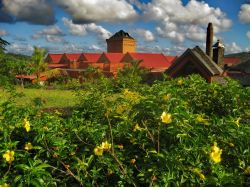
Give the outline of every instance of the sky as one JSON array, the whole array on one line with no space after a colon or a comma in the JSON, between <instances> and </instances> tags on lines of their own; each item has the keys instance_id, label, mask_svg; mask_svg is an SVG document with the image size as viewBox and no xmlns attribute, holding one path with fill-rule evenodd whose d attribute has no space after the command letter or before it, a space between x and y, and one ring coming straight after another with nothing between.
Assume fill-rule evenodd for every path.
<instances>
[{"instance_id":1,"label":"sky","mask_svg":"<svg viewBox=\"0 0 250 187\"><path fill-rule=\"evenodd\" d=\"M225 53L229 54L246 51L250 51L250 0L0 0L0 37L12 44L7 47L7 52L31 55L33 51L33 46L45 48L51 53L106 52L106 40L121 29L127 32L137 41L137 52L163 53L167 55L179 55L184 52L187 48L192 48L198 46L205 49L206 29L209 22L213 23L215 35L214 42L220 39L225 46Z\"/></svg>"}]
</instances>

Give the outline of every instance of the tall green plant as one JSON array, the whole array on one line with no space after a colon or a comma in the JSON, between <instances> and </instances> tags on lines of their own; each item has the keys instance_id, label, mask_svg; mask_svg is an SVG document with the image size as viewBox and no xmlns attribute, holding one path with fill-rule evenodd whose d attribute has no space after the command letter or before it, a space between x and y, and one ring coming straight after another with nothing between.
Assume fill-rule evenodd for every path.
<instances>
[{"instance_id":1,"label":"tall green plant","mask_svg":"<svg viewBox=\"0 0 250 187\"><path fill-rule=\"evenodd\" d=\"M118 87L124 88L128 87L132 88L132 87L136 88L138 85L138 84L142 83L143 79L147 72L145 69L141 68L140 64L141 64L142 61L140 60L132 60L122 69L118 72L117 77L117 78L116 82Z\"/></svg>"},{"instance_id":2,"label":"tall green plant","mask_svg":"<svg viewBox=\"0 0 250 187\"><path fill-rule=\"evenodd\" d=\"M35 46L34 47L34 51L32 55L32 61L35 73L37 77L37 79L40 79L41 72L45 71L47 68L48 67L44 60L45 54L46 54L46 50L41 48L39 48Z\"/></svg>"}]
</instances>

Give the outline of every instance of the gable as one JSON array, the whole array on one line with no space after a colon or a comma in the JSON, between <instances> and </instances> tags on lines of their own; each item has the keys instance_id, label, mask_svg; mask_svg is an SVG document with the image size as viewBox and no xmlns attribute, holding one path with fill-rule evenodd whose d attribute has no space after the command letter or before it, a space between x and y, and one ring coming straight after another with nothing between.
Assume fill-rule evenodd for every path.
<instances>
[{"instance_id":1,"label":"gable","mask_svg":"<svg viewBox=\"0 0 250 187\"><path fill-rule=\"evenodd\" d=\"M79 58L78 61L83 62L83 61L87 61L87 59L84 54L85 53L82 53Z\"/></svg>"},{"instance_id":2,"label":"gable","mask_svg":"<svg viewBox=\"0 0 250 187\"><path fill-rule=\"evenodd\" d=\"M96 63L100 57L102 55L99 53L84 53L82 54L85 59L84 61L86 61L90 63Z\"/></svg>"},{"instance_id":3,"label":"gable","mask_svg":"<svg viewBox=\"0 0 250 187\"><path fill-rule=\"evenodd\" d=\"M130 53L126 53L121 60L121 62L132 62L130 61L134 60L132 56L131 57Z\"/></svg>"},{"instance_id":4,"label":"gable","mask_svg":"<svg viewBox=\"0 0 250 187\"><path fill-rule=\"evenodd\" d=\"M77 53L79 54L67 54L66 52L65 56L68 60L68 61L72 62L73 61L78 61L78 60L81 55L82 54Z\"/></svg>"},{"instance_id":5,"label":"gable","mask_svg":"<svg viewBox=\"0 0 250 187\"><path fill-rule=\"evenodd\" d=\"M105 54L104 52L97 61L97 63L110 63L110 62L106 55Z\"/></svg>"},{"instance_id":6,"label":"gable","mask_svg":"<svg viewBox=\"0 0 250 187\"><path fill-rule=\"evenodd\" d=\"M61 58L59 63L65 64L63 63L68 63L69 61L65 54L63 54Z\"/></svg>"},{"instance_id":7,"label":"gable","mask_svg":"<svg viewBox=\"0 0 250 187\"><path fill-rule=\"evenodd\" d=\"M199 47L196 47L192 49L187 49L180 57L176 59L166 72L168 74L172 77L181 76L185 76L193 73L197 73L204 77L204 78L208 80L213 76L221 75L223 71L222 70L218 65L213 62L211 58L206 55Z\"/></svg>"},{"instance_id":8,"label":"gable","mask_svg":"<svg viewBox=\"0 0 250 187\"><path fill-rule=\"evenodd\" d=\"M46 58L45 57L45 62L52 63L59 63L61 58L63 55L61 54L48 54Z\"/></svg>"},{"instance_id":9,"label":"gable","mask_svg":"<svg viewBox=\"0 0 250 187\"><path fill-rule=\"evenodd\" d=\"M172 72L169 74L171 77L175 77L184 76L184 77L192 74L198 74L202 76L203 77L208 80L212 75L208 72L210 71L206 71L206 69L193 58L191 57L187 57L180 63L176 66L174 71L170 71Z\"/></svg>"}]
</instances>

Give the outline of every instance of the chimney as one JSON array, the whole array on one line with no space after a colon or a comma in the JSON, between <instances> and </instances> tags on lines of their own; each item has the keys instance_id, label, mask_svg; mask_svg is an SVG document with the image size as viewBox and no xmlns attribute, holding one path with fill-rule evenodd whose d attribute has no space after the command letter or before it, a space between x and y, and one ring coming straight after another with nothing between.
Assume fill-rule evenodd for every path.
<instances>
[{"instance_id":1,"label":"chimney","mask_svg":"<svg viewBox=\"0 0 250 187\"><path fill-rule=\"evenodd\" d=\"M212 60L213 56L213 51L212 47L213 41L213 26L211 22L208 24L207 30L206 43L206 53Z\"/></svg>"},{"instance_id":2,"label":"chimney","mask_svg":"<svg viewBox=\"0 0 250 187\"><path fill-rule=\"evenodd\" d=\"M223 69L224 69L224 48L225 48L223 44L222 44L220 40L218 40L213 46L213 60L217 65Z\"/></svg>"}]
</instances>

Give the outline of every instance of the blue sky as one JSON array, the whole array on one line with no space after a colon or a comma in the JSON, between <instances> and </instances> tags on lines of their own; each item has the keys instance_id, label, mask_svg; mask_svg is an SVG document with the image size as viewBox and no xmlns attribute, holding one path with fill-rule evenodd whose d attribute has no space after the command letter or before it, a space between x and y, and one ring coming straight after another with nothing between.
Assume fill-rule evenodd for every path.
<instances>
[{"instance_id":1,"label":"blue sky","mask_svg":"<svg viewBox=\"0 0 250 187\"><path fill-rule=\"evenodd\" d=\"M137 51L146 52L158 52L170 55L179 55L186 49L199 45L204 49L205 45L206 29L208 22L213 22L215 34L214 40L221 39L226 47L226 53L235 53L245 51L250 51L250 0L146 0L10 0L0 0L0 37L12 43L8 48L8 52L27 54L32 54L33 46L45 47L50 53L79 52L99 52L106 51L106 39L116 32L122 29L127 32L137 40Z\"/></svg>"}]
</instances>

